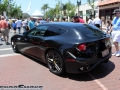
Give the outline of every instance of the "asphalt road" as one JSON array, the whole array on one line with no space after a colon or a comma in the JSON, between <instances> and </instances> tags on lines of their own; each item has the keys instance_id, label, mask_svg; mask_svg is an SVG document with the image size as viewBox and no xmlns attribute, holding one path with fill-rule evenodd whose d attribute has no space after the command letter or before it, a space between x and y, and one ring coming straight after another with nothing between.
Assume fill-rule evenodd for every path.
<instances>
[{"instance_id":1,"label":"asphalt road","mask_svg":"<svg viewBox=\"0 0 120 90\"><path fill-rule=\"evenodd\" d=\"M0 46L0 55L11 54L15 53L12 51L11 45L7 45L6 46L5 41L0 41L0 44L3 44L1 45ZM10 39L14 34L13 30L11 30L9 34L9 42L10 44Z\"/></svg>"},{"instance_id":2,"label":"asphalt road","mask_svg":"<svg viewBox=\"0 0 120 90\"><path fill-rule=\"evenodd\" d=\"M0 55L10 54L14 54L13 50L12 49L11 45L6 45L4 41L0 41ZM10 40L13 35L14 35L14 31L12 30L10 30L9 37L9 43L11 43ZM21 31L22 32L23 32L22 28ZM19 32L15 33L18 34L18 33ZM2 44L2 45L1 46L1 44Z\"/></svg>"}]
</instances>

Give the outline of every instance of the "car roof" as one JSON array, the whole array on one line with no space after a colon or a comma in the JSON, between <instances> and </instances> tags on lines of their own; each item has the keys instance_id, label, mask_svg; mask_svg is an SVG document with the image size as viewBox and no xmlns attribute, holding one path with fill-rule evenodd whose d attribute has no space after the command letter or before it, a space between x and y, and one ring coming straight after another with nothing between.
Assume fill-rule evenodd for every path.
<instances>
[{"instance_id":1,"label":"car roof","mask_svg":"<svg viewBox=\"0 0 120 90\"><path fill-rule=\"evenodd\" d=\"M50 23L46 23L44 24L51 25L60 26L69 27L73 27L83 25L82 23L78 23L68 22L48 22Z\"/></svg>"}]
</instances>

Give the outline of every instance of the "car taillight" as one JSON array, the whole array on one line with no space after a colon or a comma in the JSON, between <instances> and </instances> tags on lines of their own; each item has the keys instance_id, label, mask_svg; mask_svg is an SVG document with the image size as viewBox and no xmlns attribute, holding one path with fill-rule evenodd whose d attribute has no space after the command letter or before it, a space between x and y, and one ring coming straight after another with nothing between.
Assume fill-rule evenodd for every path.
<instances>
[{"instance_id":1,"label":"car taillight","mask_svg":"<svg viewBox=\"0 0 120 90\"><path fill-rule=\"evenodd\" d=\"M78 49L81 51L86 51L86 44L80 44L79 46L78 44Z\"/></svg>"}]
</instances>

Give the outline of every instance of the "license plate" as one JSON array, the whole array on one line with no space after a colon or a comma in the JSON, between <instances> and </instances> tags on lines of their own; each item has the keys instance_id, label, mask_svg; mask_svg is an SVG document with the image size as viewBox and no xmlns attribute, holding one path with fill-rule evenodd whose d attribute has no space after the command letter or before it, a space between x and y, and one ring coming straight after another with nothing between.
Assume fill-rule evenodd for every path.
<instances>
[{"instance_id":1,"label":"license plate","mask_svg":"<svg viewBox=\"0 0 120 90\"><path fill-rule=\"evenodd\" d=\"M102 52L102 57L104 57L109 54L109 50L107 49L103 51Z\"/></svg>"}]
</instances>

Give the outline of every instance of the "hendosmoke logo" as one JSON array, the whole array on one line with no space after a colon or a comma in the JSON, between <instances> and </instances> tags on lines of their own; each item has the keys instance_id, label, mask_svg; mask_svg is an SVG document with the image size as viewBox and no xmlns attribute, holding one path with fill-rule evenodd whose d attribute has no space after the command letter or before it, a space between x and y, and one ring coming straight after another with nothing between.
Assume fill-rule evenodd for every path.
<instances>
[{"instance_id":1,"label":"hendosmoke logo","mask_svg":"<svg viewBox=\"0 0 120 90\"><path fill-rule=\"evenodd\" d=\"M0 90L5 89L3 90L9 89L7 90L13 89L15 89L18 90L16 89L23 90L21 89L25 90L29 90L27 89L32 90L36 90L34 89L38 90L42 90L43 86L27 86L23 85L20 85L16 86L0 86Z\"/></svg>"}]
</instances>

